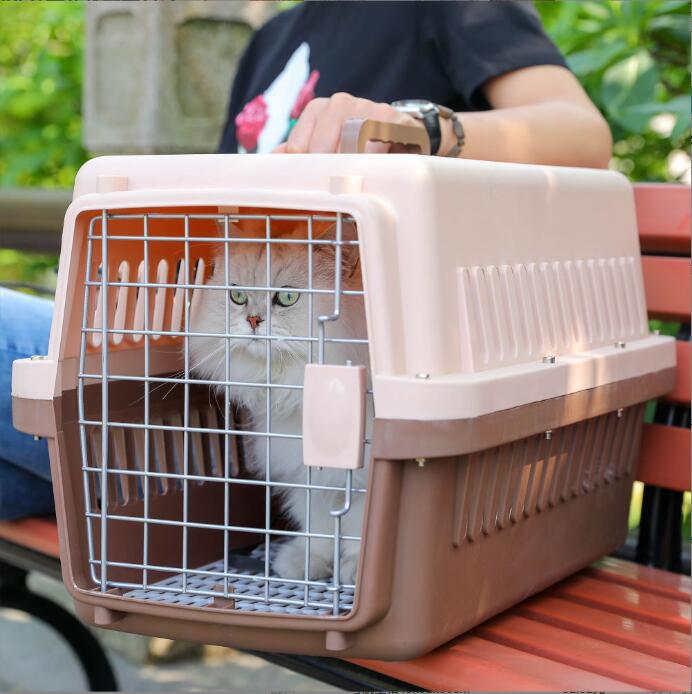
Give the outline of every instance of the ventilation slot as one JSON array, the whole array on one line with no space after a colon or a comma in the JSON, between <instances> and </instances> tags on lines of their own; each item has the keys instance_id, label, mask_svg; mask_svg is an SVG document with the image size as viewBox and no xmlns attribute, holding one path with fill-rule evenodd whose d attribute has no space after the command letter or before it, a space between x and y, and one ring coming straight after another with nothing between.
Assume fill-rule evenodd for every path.
<instances>
[{"instance_id":1,"label":"ventilation slot","mask_svg":"<svg viewBox=\"0 0 692 694\"><path fill-rule=\"evenodd\" d=\"M108 430L109 445L108 456L108 490L109 506L124 506L143 498L144 473L146 469L145 430L138 428L111 426ZM163 495L182 487L182 481L177 477L166 477L166 475L183 475L185 470L183 454L183 432L157 429L161 425L179 427L183 424L181 415L175 412L162 417L153 415L150 419L148 465L150 494ZM223 461L224 436L213 433L190 432L188 442L188 475L220 478L224 476ZM101 497L101 445L102 431L100 427L90 427L87 436L87 456L94 471L90 473L92 493L98 501ZM190 428L209 429L223 429L223 423L214 407L190 408L189 423ZM239 473L239 457L235 437L229 437L229 476L236 477ZM193 480L193 484L203 484L203 480Z\"/></svg>"},{"instance_id":2,"label":"ventilation slot","mask_svg":"<svg viewBox=\"0 0 692 694\"><path fill-rule=\"evenodd\" d=\"M460 300L461 358L463 371L472 372L505 366L531 359L538 361L546 354L570 354L611 344L615 341L635 338L647 334L646 320L637 307L642 300L641 280L633 257L562 261L496 266L459 268L458 287Z\"/></svg>"},{"instance_id":3,"label":"ventilation slot","mask_svg":"<svg viewBox=\"0 0 692 694\"><path fill-rule=\"evenodd\" d=\"M151 323L151 330L154 331L153 339L158 340L161 336L160 332L156 332L164 329L164 319L167 307L166 302L167 294L169 290L163 287L158 287L155 291L154 297L153 315ZM156 279L156 284L166 284L168 280L168 264L166 260L161 260L158 264Z\"/></svg>"},{"instance_id":4,"label":"ventilation slot","mask_svg":"<svg viewBox=\"0 0 692 694\"><path fill-rule=\"evenodd\" d=\"M470 542L541 513L549 513L552 508L572 501L575 497L597 492L599 488L632 476L637 444L634 434L643 415L642 405L624 409L620 416L614 412L554 431L551 436L537 435L499 447L460 457L457 464L452 536L453 545L458 547L465 542Z\"/></svg>"},{"instance_id":5,"label":"ventilation slot","mask_svg":"<svg viewBox=\"0 0 692 694\"><path fill-rule=\"evenodd\" d=\"M125 329L127 324L129 297L132 288L128 287L119 287L117 290L117 295L113 325L114 330ZM126 260L120 263L117 279L118 282L127 283L130 281L129 265ZM125 337L125 333L114 333L112 336L112 341L114 345L119 345Z\"/></svg>"},{"instance_id":6,"label":"ventilation slot","mask_svg":"<svg viewBox=\"0 0 692 694\"><path fill-rule=\"evenodd\" d=\"M133 275L130 262L126 260L118 261L116 282L125 284L135 282L139 285L146 283L170 286L174 281L177 287L163 286L147 289L143 287L109 286L107 327L115 332L110 333L109 343L116 347L122 345L126 337L130 343L138 344L143 342L145 336L140 332L148 328L152 333L151 338L158 342L165 338L163 332L182 332L185 326L185 298L188 294L190 302L190 316L196 311L201 299L201 291L197 289L185 289L182 285L189 284L203 286L207 279L208 266L201 257L194 261L189 280L186 276L185 260L179 260L175 267L175 275L172 279L169 263L165 258L155 261L155 272L150 270L149 276L145 277L144 261L140 261L137 266L136 281ZM90 305L88 327L100 331L103 327L103 306L102 285L91 285L90 293ZM88 340L89 346L97 348L102 344L102 332L91 332ZM102 268L99 264L95 270L96 281L101 282ZM149 318L147 326L145 296L147 290L149 294L148 310ZM180 341L180 336L171 338ZM133 332L116 332L120 330Z\"/></svg>"}]
</instances>

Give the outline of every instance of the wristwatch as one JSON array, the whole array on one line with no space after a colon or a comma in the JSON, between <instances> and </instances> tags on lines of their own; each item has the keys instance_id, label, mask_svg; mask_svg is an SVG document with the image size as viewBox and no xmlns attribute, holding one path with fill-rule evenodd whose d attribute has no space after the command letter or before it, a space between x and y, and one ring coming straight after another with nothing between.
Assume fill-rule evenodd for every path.
<instances>
[{"instance_id":1,"label":"wristwatch","mask_svg":"<svg viewBox=\"0 0 692 694\"><path fill-rule=\"evenodd\" d=\"M445 106L421 99L407 99L392 102L391 106L400 112L405 113L421 121L429 135L431 154L438 154L441 144L441 138L440 117L451 121L453 131L457 141L453 147L447 152L446 157L456 157L463 149L465 138L465 134L462 124L454 111Z\"/></svg>"}]
</instances>

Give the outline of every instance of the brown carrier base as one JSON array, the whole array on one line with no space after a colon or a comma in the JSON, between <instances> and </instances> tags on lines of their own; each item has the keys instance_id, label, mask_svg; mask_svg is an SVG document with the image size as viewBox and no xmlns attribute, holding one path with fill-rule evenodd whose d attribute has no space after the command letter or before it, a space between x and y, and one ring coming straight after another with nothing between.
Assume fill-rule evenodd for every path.
<instances>
[{"instance_id":1,"label":"brown carrier base","mask_svg":"<svg viewBox=\"0 0 692 694\"><path fill-rule=\"evenodd\" d=\"M256 650L399 660L424 653L572 573L621 544L627 530L627 514L643 417L643 401L671 387L672 372L663 370L648 377L538 405L541 415L524 417L518 412L497 415L494 427L484 427L486 446L462 454L399 460L376 456L371 466L354 610L340 616L243 612L232 599L215 599L197 607L124 597L126 589L101 590L91 577L83 502L83 471L77 466L56 466L56 445L63 459L79 461L79 438L73 398L57 399L54 414L60 433L51 447L63 551L71 560L64 562L65 582L75 598L79 616L89 623L129 632L178 638ZM179 566L180 527L161 525L150 539L150 565ZM190 484L191 512L214 523L223 512L222 484ZM127 522L109 522L109 561L137 557L141 551ZM221 544L211 531L200 530L190 548L189 576L195 569L220 559ZM262 503L250 493L238 496L234 487L232 505L246 527L264 513ZM149 513L156 518L175 517L178 491L172 485L166 492L151 496ZM109 581L142 581L137 569L109 567ZM119 500L118 514L141 516L140 500L132 489L129 501ZM168 401L151 406L162 416L176 404ZM151 572L148 583L172 577L172 572ZM60 506L62 498L74 499L77 508L68 513ZM553 422L553 430L536 432L541 421ZM238 537L236 546L247 546L251 539ZM381 454L386 447L374 440L373 448ZM583 421L585 402L593 416ZM91 542L98 548L98 531Z\"/></svg>"},{"instance_id":2,"label":"brown carrier base","mask_svg":"<svg viewBox=\"0 0 692 694\"><path fill-rule=\"evenodd\" d=\"M348 621L353 624L366 608L372 614L379 606L389 606L383 618L358 631L357 645L352 645L346 619L333 631L325 631L324 619L312 625L304 618L288 629L293 617L233 614L212 608L197 608L194 615L180 607L140 602L126 606L133 613L118 612L124 601L104 598L96 593L76 595L79 616L87 622L125 631L251 649L284 652L402 660L420 655L581 568L621 544L626 534L627 505L631 491L631 467L624 476L576 496L552 503L548 493L542 506L540 489L551 486L548 478L539 472L525 489L525 498L530 500L518 519L500 528L503 510L492 504L499 485L493 483L499 462L489 474L482 474L477 462L462 458L433 459L422 469L414 462L375 461L372 484L387 490L380 501L395 512L380 530L383 555L370 559L390 574L390 580L362 586L358 613ZM463 481L468 475L478 475L473 488L477 502L466 508ZM404 551L389 557L386 549L399 545ZM626 414L631 420L642 412L638 408ZM370 557L366 556L364 572L367 576ZM630 452L636 452L635 430ZM257 627L260 617L267 626ZM436 535L434 544L425 540ZM387 504L398 497L400 503Z\"/></svg>"}]
</instances>

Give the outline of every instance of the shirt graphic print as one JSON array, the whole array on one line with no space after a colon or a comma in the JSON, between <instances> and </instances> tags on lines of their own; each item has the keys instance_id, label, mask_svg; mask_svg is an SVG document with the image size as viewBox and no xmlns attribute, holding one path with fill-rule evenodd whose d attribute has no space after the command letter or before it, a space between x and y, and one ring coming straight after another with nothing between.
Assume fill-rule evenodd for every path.
<instances>
[{"instance_id":1,"label":"shirt graphic print","mask_svg":"<svg viewBox=\"0 0 692 694\"><path fill-rule=\"evenodd\" d=\"M309 59L311 47L303 41L293 53L280 73L263 93L257 95L245 105L235 119L237 145L240 153L268 153L285 141L288 134L307 104L315 96L315 87L319 79L319 74L317 70L310 71Z\"/></svg>"}]
</instances>

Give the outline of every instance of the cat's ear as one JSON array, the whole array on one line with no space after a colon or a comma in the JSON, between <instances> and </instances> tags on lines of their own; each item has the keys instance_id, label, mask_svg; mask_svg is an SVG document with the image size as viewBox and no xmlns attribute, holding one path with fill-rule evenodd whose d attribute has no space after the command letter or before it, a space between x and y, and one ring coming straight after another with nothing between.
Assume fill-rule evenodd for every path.
<instances>
[{"instance_id":1,"label":"cat's ear","mask_svg":"<svg viewBox=\"0 0 692 694\"><path fill-rule=\"evenodd\" d=\"M341 259L342 272L344 279L350 278L355 274L358 269L360 260L359 245L350 243L342 246ZM356 242L358 240L357 231L354 223L349 221L342 221L341 228L341 237L342 241ZM336 240L337 234L336 224L332 224L316 236L319 240ZM335 245L317 245L315 250L326 255L335 262Z\"/></svg>"}]
</instances>

